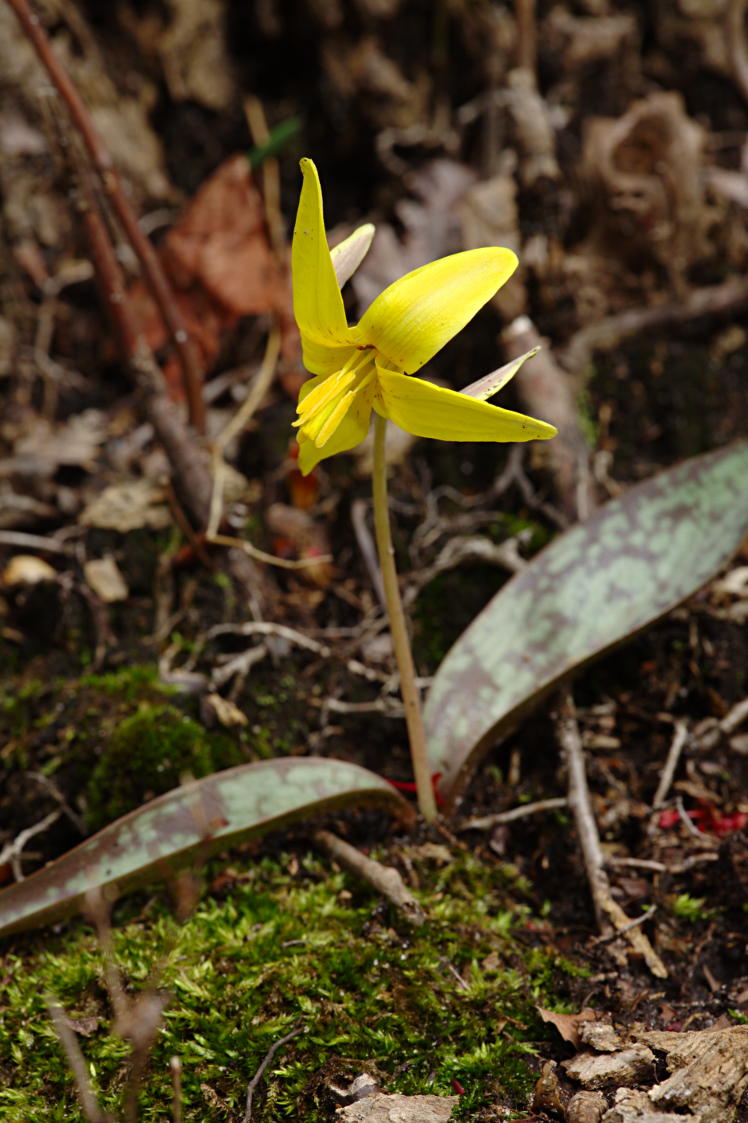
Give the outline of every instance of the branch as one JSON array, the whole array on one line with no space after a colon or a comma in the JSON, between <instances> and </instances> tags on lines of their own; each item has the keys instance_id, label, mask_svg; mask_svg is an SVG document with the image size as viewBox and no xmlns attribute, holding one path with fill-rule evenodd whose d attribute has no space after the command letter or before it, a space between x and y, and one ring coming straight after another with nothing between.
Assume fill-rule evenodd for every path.
<instances>
[{"instance_id":1,"label":"branch","mask_svg":"<svg viewBox=\"0 0 748 1123\"><path fill-rule=\"evenodd\" d=\"M191 424L199 434L205 434L205 410L202 395L202 373L196 354L172 291L154 248L141 229L110 156L96 130L88 110L64 68L53 51L38 16L32 10L27 0L7 0L37 55L66 106L71 119L79 132L88 155L106 194L141 265L144 279L160 311L177 353L181 369Z\"/></svg>"}]
</instances>

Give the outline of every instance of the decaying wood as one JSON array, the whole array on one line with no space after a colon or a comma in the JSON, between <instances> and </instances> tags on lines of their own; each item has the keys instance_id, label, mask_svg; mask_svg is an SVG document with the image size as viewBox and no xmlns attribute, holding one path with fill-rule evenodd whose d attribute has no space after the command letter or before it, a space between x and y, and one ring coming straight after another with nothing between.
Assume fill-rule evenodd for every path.
<instances>
[{"instance_id":1,"label":"decaying wood","mask_svg":"<svg viewBox=\"0 0 748 1123\"><path fill-rule=\"evenodd\" d=\"M582 1052L562 1065L568 1077L588 1090L573 1097L568 1112L568 1123L684 1123L732 1123L748 1084L748 1026L735 1026L724 1029L683 1032L671 1032L634 1029L625 1036L606 1023L583 1023L581 1037L598 1052ZM670 1075L659 1083L654 1083L657 1053L663 1054ZM607 1110L599 1109L603 1099L599 1089L615 1090L613 1102ZM595 1026L602 1030L595 1045ZM607 1052L612 1043L619 1047Z\"/></svg>"},{"instance_id":2,"label":"decaying wood","mask_svg":"<svg viewBox=\"0 0 748 1123\"><path fill-rule=\"evenodd\" d=\"M655 1069L655 1055L646 1045L634 1043L614 1053L599 1054L581 1053L562 1064L569 1078L582 1085L585 1089L596 1090L647 1083L653 1078Z\"/></svg>"},{"instance_id":3,"label":"decaying wood","mask_svg":"<svg viewBox=\"0 0 748 1123\"><path fill-rule=\"evenodd\" d=\"M614 1105L602 1118L602 1123L699 1123L696 1117L691 1114L682 1114L664 1113L654 1109L646 1093L637 1089L621 1088L616 1092Z\"/></svg>"},{"instance_id":4,"label":"decaying wood","mask_svg":"<svg viewBox=\"0 0 748 1123\"><path fill-rule=\"evenodd\" d=\"M567 1111L567 1123L600 1123L607 1106L606 1098L601 1092L581 1091L574 1096L569 1103Z\"/></svg>"},{"instance_id":5,"label":"decaying wood","mask_svg":"<svg viewBox=\"0 0 748 1123\"><path fill-rule=\"evenodd\" d=\"M367 1097L360 1101L337 1109L336 1116L338 1123L447 1123L458 1100L457 1096L416 1095L418 1096L390 1095L381 1093Z\"/></svg>"},{"instance_id":6,"label":"decaying wood","mask_svg":"<svg viewBox=\"0 0 748 1123\"><path fill-rule=\"evenodd\" d=\"M649 1091L650 1098L658 1108L677 1112L692 1111L700 1123L730 1123L748 1084L748 1025L739 1025L724 1029L682 1033L652 1031L636 1034L639 1041L654 1050L665 1053L670 1076Z\"/></svg>"}]
</instances>

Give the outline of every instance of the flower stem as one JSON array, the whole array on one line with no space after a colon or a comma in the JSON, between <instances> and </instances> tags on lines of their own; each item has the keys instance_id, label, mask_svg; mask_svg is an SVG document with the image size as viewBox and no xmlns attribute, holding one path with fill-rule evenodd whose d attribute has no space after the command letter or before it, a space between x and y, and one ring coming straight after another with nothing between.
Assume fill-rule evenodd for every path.
<instances>
[{"instance_id":1,"label":"flower stem","mask_svg":"<svg viewBox=\"0 0 748 1123\"><path fill-rule=\"evenodd\" d=\"M394 649L399 671L402 700L404 704L419 810L428 823L436 820L437 812L426 748L426 741L418 689L416 684L414 664L398 582L389 519L387 491L387 476L385 455L386 419L375 416L374 458L372 481L376 540Z\"/></svg>"}]
</instances>

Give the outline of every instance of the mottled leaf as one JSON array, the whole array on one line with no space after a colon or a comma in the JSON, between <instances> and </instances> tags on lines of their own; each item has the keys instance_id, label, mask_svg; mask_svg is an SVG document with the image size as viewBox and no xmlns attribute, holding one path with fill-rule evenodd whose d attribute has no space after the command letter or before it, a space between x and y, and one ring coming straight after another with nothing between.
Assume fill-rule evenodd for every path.
<instances>
[{"instance_id":1,"label":"mottled leaf","mask_svg":"<svg viewBox=\"0 0 748 1123\"><path fill-rule=\"evenodd\" d=\"M442 773L442 789L449 804L454 804L482 754L516 727L521 717L555 686L587 662L659 618L698 589L730 559L748 531L748 441L686 461L625 492L553 542L501 590L452 647L434 678L424 712L432 771Z\"/></svg>"},{"instance_id":2,"label":"mottled leaf","mask_svg":"<svg viewBox=\"0 0 748 1123\"><path fill-rule=\"evenodd\" d=\"M37 872L0 893L0 936L52 922L82 909L86 892L99 888L110 901L124 891L155 880L164 880L186 867L199 864L211 854L283 826L291 820L320 813L345 804L364 801L387 803L396 814L413 815L409 806L387 781L359 766L339 760L286 758L238 766L180 786L121 818Z\"/></svg>"}]
</instances>

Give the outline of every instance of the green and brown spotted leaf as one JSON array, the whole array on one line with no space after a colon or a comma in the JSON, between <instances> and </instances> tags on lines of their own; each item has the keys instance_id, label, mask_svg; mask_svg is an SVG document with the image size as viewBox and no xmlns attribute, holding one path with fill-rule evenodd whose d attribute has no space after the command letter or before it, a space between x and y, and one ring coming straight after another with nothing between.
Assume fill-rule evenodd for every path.
<instances>
[{"instance_id":1,"label":"green and brown spotted leaf","mask_svg":"<svg viewBox=\"0 0 748 1123\"><path fill-rule=\"evenodd\" d=\"M442 773L441 785L448 804L453 806L483 754L516 727L525 714L580 667L657 620L700 588L733 556L748 531L748 441L690 459L634 487L558 538L502 588L452 647L433 680L424 712L432 771Z\"/></svg>"},{"instance_id":2,"label":"green and brown spotted leaf","mask_svg":"<svg viewBox=\"0 0 748 1123\"><path fill-rule=\"evenodd\" d=\"M182 785L121 818L37 872L0 893L0 936L55 922L83 909L87 892L100 890L109 901L126 891L157 880L167 880L186 868L199 866L210 855L282 827L292 820L316 815L351 803L374 802L387 806L395 814L408 817L413 814L408 804L388 782L360 766L340 760L287 758L238 766Z\"/></svg>"}]
</instances>

